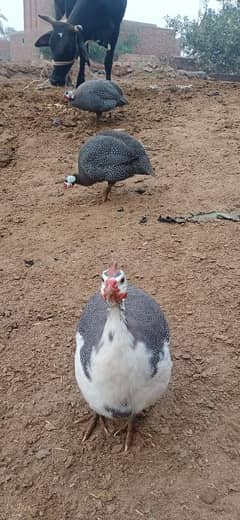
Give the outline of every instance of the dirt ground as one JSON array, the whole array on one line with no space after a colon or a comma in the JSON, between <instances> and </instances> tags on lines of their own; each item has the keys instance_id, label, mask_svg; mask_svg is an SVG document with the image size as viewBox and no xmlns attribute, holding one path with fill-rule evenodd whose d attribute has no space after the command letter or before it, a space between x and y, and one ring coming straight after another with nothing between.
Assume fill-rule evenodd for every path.
<instances>
[{"instance_id":1,"label":"dirt ground","mask_svg":"<svg viewBox=\"0 0 240 520\"><path fill-rule=\"evenodd\" d=\"M145 74L120 80L130 105L105 118L97 127L93 116L65 106L62 101L63 89L36 90L34 82L3 80L0 91L1 109L0 239L1 319L0 357L1 389L0 520L36 519L51 520L240 520L240 435L239 386L240 364L239 329L239 223L223 221L178 225L157 222L159 216L173 216L215 210L239 213L240 185L240 85L192 81L192 90L184 92L175 89L173 85L190 83L185 79L164 79ZM150 293L162 304L170 324L174 367L171 383L165 398L148 411L137 427L135 441L129 453L122 453L123 437L105 436L99 428L87 443L81 443L89 411L78 390L74 376L73 363L76 323L86 300L98 289L100 272L108 266L112 256L116 257L131 281ZM143 141L156 171L156 178L134 178L113 189L111 200L105 204L99 204L104 187L101 183L90 188L63 189L64 176L75 171L79 146L95 132L108 127L122 128ZM109 423L112 434L117 424Z\"/></svg>"}]
</instances>

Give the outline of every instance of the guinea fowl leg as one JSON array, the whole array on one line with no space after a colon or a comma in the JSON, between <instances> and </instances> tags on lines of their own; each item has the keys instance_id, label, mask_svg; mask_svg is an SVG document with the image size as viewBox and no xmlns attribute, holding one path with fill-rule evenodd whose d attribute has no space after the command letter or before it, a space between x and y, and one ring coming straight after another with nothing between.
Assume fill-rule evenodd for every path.
<instances>
[{"instance_id":1,"label":"guinea fowl leg","mask_svg":"<svg viewBox=\"0 0 240 520\"><path fill-rule=\"evenodd\" d=\"M108 182L108 184L106 190L104 192L104 201L105 203L108 199L108 197L110 193L112 186L116 183L112 182Z\"/></svg>"},{"instance_id":2,"label":"guinea fowl leg","mask_svg":"<svg viewBox=\"0 0 240 520\"><path fill-rule=\"evenodd\" d=\"M102 115L102 112L96 112L96 122L97 124L100 120Z\"/></svg>"},{"instance_id":3,"label":"guinea fowl leg","mask_svg":"<svg viewBox=\"0 0 240 520\"><path fill-rule=\"evenodd\" d=\"M88 428L83 437L82 442L84 442L91 436L99 421L106 435L108 435L109 434L107 426L104 417L96 413L95 413L90 421Z\"/></svg>"},{"instance_id":4,"label":"guinea fowl leg","mask_svg":"<svg viewBox=\"0 0 240 520\"><path fill-rule=\"evenodd\" d=\"M127 423L114 433L114 436L117 436L118 434L126 431L126 434L124 446L124 451L127 452L132 442L134 430L134 425L136 416L135 415L131 415L133 416L130 416L127 422Z\"/></svg>"}]
</instances>

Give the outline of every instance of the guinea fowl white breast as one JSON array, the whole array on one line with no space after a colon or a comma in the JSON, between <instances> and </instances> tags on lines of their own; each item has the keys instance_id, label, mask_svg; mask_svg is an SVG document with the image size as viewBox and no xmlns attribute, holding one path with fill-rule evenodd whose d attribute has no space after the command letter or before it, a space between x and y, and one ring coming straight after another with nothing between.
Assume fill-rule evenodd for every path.
<instances>
[{"instance_id":1,"label":"guinea fowl white breast","mask_svg":"<svg viewBox=\"0 0 240 520\"><path fill-rule=\"evenodd\" d=\"M131 441L134 419L141 411L161 398L168 386L171 374L172 363L169 348L169 331L166 319L158 303L150 296L140 289L128 284L124 272L114 264L108 270L103 272L102 279L101 292L90 298L79 320L76 336L75 372L78 385L85 399L95 414L84 439L88 438L99 419L107 418L124 417L128 418L125 450L129 447Z\"/></svg>"}]
</instances>

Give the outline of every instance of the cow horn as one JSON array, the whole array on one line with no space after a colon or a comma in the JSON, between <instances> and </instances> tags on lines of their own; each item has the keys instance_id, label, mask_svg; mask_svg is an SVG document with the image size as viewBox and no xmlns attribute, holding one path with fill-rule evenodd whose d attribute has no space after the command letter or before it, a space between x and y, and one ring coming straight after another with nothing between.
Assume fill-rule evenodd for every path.
<instances>
[{"instance_id":1,"label":"cow horn","mask_svg":"<svg viewBox=\"0 0 240 520\"><path fill-rule=\"evenodd\" d=\"M52 25L52 27L56 29L60 29L66 27L70 30L75 32L75 31L79 30L75 27L78 27L82 29L82 26L74 26L66 21L58 21L56 20L52 17L44 15L40 15L39 13L39 18L43 20Z\"/></svg>"},{"instance_id":2,"label":"cow horn","mask_svg":"<svg viewBox=\"0 0 240 520\"><path fill-rule=\"evenodd\" d=\"M38 17L39 15L39 18L45 21L50 24L54 27L57 22L54 18L49 16L44 15L40 15L39 13Z\"/></svg>"}]
</instances>

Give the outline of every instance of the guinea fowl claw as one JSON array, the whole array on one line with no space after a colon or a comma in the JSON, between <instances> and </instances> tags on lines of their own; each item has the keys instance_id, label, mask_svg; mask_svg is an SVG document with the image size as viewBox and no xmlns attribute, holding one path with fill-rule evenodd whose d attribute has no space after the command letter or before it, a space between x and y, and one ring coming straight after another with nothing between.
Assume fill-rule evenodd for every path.
<instances>
[{"instance_id":1,"label":"guinea fowl claw","mask_svg":"<svg viewBox=\"0 0 240 520\"><path fill-rule=\"evenodd\" d=\"M104 203L108 201L109 199L109 192L106 190L104 193L103 201Z\"/></svg>"},{"instance_id":2,"label":"guinea fowl claw","mask_svg":"<svg viewBox=\"0 0 240 520\"><path fill-rule=\"evenodd\" d=\"M109 431L106 423L106 419L102 416L99 417L100 423L104 431L107 436L109 435Z\"/></svg>"},{"instance_id":3,"label":"guinea fowl claw","mask_svg":"<svg viewBox=\"0 0 240 520\"><path fill-rule=\"evenodd\" d=\"M108 198L109 200L109 196L112 186L115 184L113 183L108 182L108 184L104 192L104 202L107 202Z\"/></svg>"},{"instance_id":4,"label":"guinea fowl claw","mask_svg":"<svg viewBox=\"0 0 240 520\"><path fill-rule=\"evenodd\" d=\"M96 123L97 123L101 122L101 118L102 114L103 113L100 112L96 113Z\"/></svg>"},{"instance_id":5,"label":"guinea fowl claw","mask_svg":"<svg viewBox=\"0 0 240 520\"><path fill-rule=\"evenodd\" d=\"M114 436L116 436L120 434L121 433L126 431L126 436L124 444L124 452L126 452L128 451L130 446L131 446L134 430L134 428L135 416L131 416L126 424L119 429L114 433Z\"/></svg>"},{"instance_id":6,"label":"guinea fowl claw","mask_svg":"<svg viewBox=\"0 0 240 520\"><path fill-rule=\"evenodd\" d=\"M109 433L106 423L105 418L95 413L90 421L89 426L83 437L82 441L83 443L87 440L89 439L92 434L98 423L99 421L106 435L110 434Z\"/></svg>"},{"instance_id":7,"label":"guinea fowl claw","mask_svg":"<svg viewBox=\"0 0 240 520\"><path fill-rule=\"evenodd\" d=\"M90 421L88 428L83 437L82 442L84 442L89 438L96 427L99 420L99 416L98 414L94 414L94 415Z\"/></svg>"}]
</instances>

